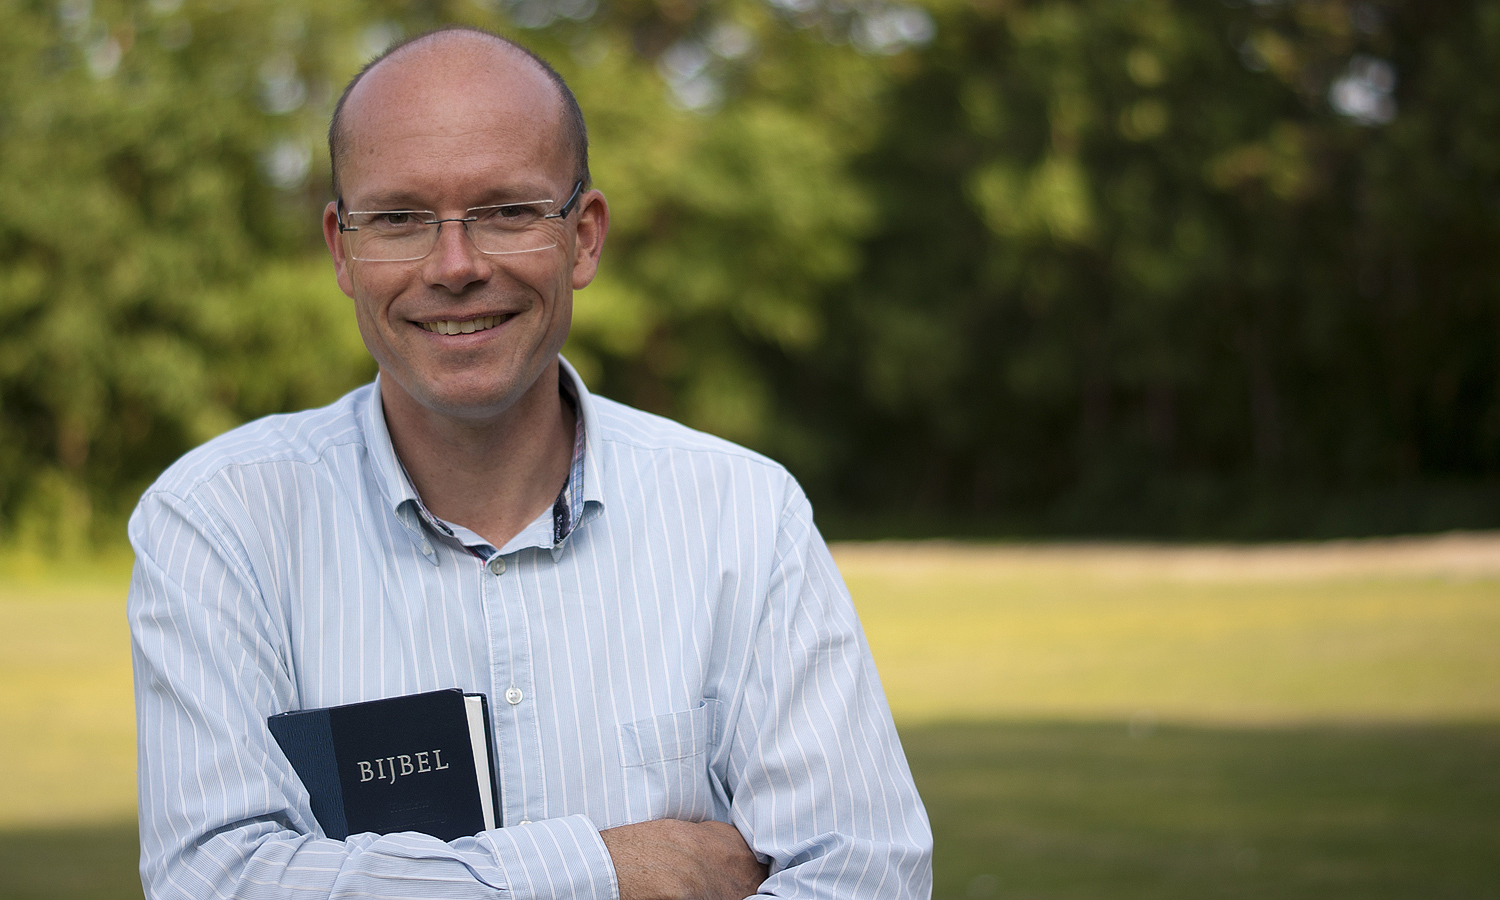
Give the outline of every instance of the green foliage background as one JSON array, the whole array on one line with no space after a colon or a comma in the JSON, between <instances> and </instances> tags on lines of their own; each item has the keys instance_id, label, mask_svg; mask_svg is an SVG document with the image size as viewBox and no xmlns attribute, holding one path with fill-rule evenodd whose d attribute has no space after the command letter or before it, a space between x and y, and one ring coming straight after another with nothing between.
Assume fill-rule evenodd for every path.
<instances>
[{"instance_id":1,"label":"green foliage background","mask_svg":"<svg viewBox=\"0 0 1500 900\"><path fill-rule=\"evenodd\" d=\"M793 468L836 533L947 531L1290 535L1500 525L1500 93L1486 88L1500 66L1500 2L1069 0L431 0L420 2L249 0L3 0L0 4L0 540L41 548L113 537L139 491L181 451L245 419L329 401L373 374L323 254L316 218L328 195L323 129L342 83L389 40L452 20L493 27L538 49L570 79L590 121L596 179L615 217L602 277L579 297L569 355L598 391L766 450Z\"/></svg>"}]
</instances>

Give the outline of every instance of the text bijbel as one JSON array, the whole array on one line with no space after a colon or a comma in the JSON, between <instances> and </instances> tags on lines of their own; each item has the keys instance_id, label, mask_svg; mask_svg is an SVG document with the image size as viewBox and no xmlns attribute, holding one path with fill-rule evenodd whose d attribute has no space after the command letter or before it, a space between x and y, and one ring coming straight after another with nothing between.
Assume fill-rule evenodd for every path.
<instances>
[{"instance_id":1,"label":"text bijbel","mask_svg":"<svg viewBox=\"0 0 1500 900\"><path fill-rule=\"evenodd\" d=\"M393 785L398 777L444 770L450 767L442 761L440 748L429 751L422 751L411 754L403 754L370 760L361 760L356 763L360 774L360 783L376 780L387 781Z\"/></svg>"}]
</instances>

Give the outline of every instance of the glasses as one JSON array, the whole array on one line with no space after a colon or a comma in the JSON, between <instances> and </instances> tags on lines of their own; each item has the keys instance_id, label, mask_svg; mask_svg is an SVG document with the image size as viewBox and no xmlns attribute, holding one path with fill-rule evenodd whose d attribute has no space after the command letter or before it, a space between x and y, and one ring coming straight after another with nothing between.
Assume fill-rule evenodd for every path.
<instances>
[{"instance_id":1,"label":"glasses","mask_svg":"<svg viewBox=\"0 0 1500 900\"><path fill-rule=\"evenodd\" d=\"M366 261L413 261L425 258L436 245L443 222L456 222L462 224L476 248L487 255L501 255L541 251L558 245L558 234L548 221L565 219L577 204L584 183L578 181L566 202L555 212L549 211L556 201L544 200L469 208L462 217L438 219L433 211L421 210L343 211L339 200L339 230L345 236L352 259Z\"/></svg>"}]
</instances>

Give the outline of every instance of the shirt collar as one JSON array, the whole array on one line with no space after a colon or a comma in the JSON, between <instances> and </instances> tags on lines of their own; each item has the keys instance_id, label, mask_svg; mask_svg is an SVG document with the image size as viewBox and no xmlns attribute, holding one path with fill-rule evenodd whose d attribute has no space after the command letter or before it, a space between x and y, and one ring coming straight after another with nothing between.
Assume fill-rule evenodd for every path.
<instances>
[{"instance_id":1,"label":"shirt collar","mask_svg":"<svg viewBox=\"0 0 1500 900\"><path fill-rule=\"evenodd\" d=\"M592 398L576 370L560 355L559 359L560 387L565 396L573 399L576 418L575 439L569 477L554 507L554 543L557 550L579 526L603 512L603 498L599 461L598 417Z\"/></svg>"},{"instance_id":2,"label":"shirt collar","mask_svg":"<svg viewBox=\"0 0 1500 900\"><path fill-rule=\"evenodd\" d=\"M370 387L360 414L370 466L386 506L409 535L418 549L435 566L439 560L422 525L424 509L420 499L395 452L384 416L381 395L381 376L377 374L375 381Z\"/></svg>"},{"instance_id":3,"label":"shirt collar","mask_svg":"<svg viewBox=\"0 0 1500 900\"><path fill-rule=\"evenodd\" d=\"M590 448L598 448L597 417L592 398L575 369L559 356L559 388L573 403L577 422L569 476L552 509L551 550L556 557L570 536L583 524L602 512L603 502L597 453L589 453ZM439 558L430 540L430 531L449 539L458 539L454 529L427 510L395 451L383 412L379 374L367 396L361 415L371 467L385 503L424 557L436 566Z\"/></svg>"}]
</instances>

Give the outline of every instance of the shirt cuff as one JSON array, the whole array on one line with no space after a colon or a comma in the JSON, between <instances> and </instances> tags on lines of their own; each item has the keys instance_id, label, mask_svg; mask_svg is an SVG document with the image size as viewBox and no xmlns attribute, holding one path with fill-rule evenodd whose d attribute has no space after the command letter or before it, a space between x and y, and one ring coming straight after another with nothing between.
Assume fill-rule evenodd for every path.
<instances>
[{"instance_id":1,"label":"shirt cuff","mask_svg":"<svg viewBox=\"0 0 1500 900\"><path fill-rule=\"evenodd\" d=\"M575 815L482 832L479 837L489 842L514 900L550 900L554 898L578 898L582 900L618 900L618 889L612 859L596 827L586 816Z\"/></svg>"}]
</instances>

